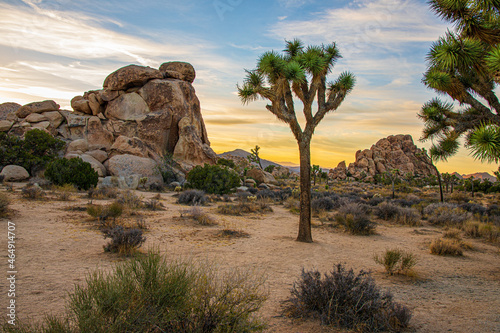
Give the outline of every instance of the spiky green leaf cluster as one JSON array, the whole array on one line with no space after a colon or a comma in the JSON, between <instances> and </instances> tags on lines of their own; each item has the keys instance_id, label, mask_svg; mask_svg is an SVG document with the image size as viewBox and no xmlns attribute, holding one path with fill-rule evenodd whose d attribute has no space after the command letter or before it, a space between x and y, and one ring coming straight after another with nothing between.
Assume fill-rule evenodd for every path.
<instances>
[{"instance_id":1,"label":"spiky green leaf cluster","mask_svg":"<svg viewBox=\"0 0 500 333\"><path fill-rule=\"evenodd\" d=\"M484 124L500 125L500 102L494 92L499 83L500 73L500 0L429 0L430 6L440 17L454 24L455 29L449 31L432 45L427 57L428 68L424 75L423 83L440 94L450 97L464 107L456 112L452 105L436 98L425 104L418 115L425 123L422 140L432 139L434 143L430 153L438 159L446 159L458 152L460 136L465 136L469 143L475 132L485 134ZM481 160L492 160L476 150L473 150L474 156ZM475 145L481 149L488 147L483 145Z\"/></svg>"}]
</instances>

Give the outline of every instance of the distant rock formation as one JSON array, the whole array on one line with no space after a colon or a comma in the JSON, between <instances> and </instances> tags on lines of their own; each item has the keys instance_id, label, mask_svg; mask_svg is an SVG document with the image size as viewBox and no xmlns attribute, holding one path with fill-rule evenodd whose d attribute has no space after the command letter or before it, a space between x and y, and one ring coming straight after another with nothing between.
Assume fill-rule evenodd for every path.
<instances>
[{"instance_id":1,"label":"distant rock formation","mask_svg":"<svg viewBox=\"0 0 500 333\"><path fill-rule=\"evenodd\" d=\"M398 169L401 176L411 173L415 176L422 176L435 175L435 171L428 165L424 163L415 156L423 151L414 144L411 135L392 135L388 137L380 140L369 149L356 151L355 162L346 167L345 161L340 162L336 168L330 170L329 174L331 179L346 179L349 175L357 179L365 178L369 179L378 174L382 174L393 169Z\"/></svg>"},{"instance_id":2,"label":"distant rock formation","mask_svg":"<svg viewBox=\"0 0 500 333\"><path fill-rule=\"evenodd\" d=\"M255 163L250 163L247 157L252 154L242 149L237 149L232 151L226 152L218 155L219 157L227 159L232 160L235 164L238 167L242 170L246 168L249 170L258 165ZM261 159L261 163L264 169L270 165L274 166L273 170L271 175L276 178L288 178L292 174L291 170L274 162L265 159Z\"/></svg>"},{"instance_id":3,"label":"distant rock formation","mask_svg":"<svg viewBox=\"0 0 500 333\"><path fill-rule=\"evenodd\" d=\"M112 73L105 79L102 90L89 91L72 99L71 104L74 111L63 110L53 101L34 102L23 106L15 103L5 103L0 105L0 131L22 136L29 130L35 128L42 129L69 142L66 157L79 157L91 163L101 177L109 175L128 176L135 172L140 172L138 176L151 178L153 182L162 182L161 177L155 167L165 154L172 154L185 170L189 170L192 166L205 163L214 164L218 158L211 148L204 122L201 113L200 104L192 84L196 75L192 65L184 62L168 62L161 65L160 69L134 65L123 67ZM151 167L156 170L144 170Z\"/></svg>"}]
</instances>

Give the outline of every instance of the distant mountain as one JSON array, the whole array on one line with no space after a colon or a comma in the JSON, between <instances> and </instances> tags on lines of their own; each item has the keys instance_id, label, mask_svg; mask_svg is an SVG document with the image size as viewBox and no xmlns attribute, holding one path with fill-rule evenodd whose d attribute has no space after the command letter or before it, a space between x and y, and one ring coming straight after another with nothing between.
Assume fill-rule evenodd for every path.
<instances>
[{"instance_id":1,"label":"distant mountain","mask_svg":"<svg viewBox=\"0 0 500 333\"><path fill-rule=\"evenodd\" d=\"M218 156L223 157L229 155L235 156L243 158L247 158L248 155L251 155L251 153L241 149L237 149L232 151L221 153L223 154L218 154ZM261 163L263 168L265 168L270 165L281 166L288 167L277 163L268 160L262 159L261 158ZM289 169L293 171L293 169L289 168Z\"/></svg>"},{"instance_id":2,"label":"distant mountain","mask_svg":"<svg viewBox=\"0 0 500 333\"><path fill-rule=\"evenodd\" d=\"M466 175L465 174L460 178L465 179L469 178L473 175L474 179L480 179L482 180L487 179L493 182L497 181L496 177L489 174L490 173L484 172L477 172L479 173L475 173Z\"/></svg>"}]
</instances>

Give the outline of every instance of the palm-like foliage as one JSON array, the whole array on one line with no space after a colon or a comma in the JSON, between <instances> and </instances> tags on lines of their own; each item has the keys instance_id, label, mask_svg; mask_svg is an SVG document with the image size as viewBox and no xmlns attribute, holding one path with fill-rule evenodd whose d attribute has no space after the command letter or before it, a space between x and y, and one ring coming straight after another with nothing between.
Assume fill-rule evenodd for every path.
<instances>
[{"instance_id":1,"label":"palm-like foliage","mask_svg":"<svg viewBox=\"0 0 500 333\"><path fill-rule=\"evenodd\" d=\"M316 127L328 112L336 110L355 85L355 76L348 72L341 73L335 81L327 83L326 76L330 74L336 62L341 56L335 43L325 45L305 47L299 39L287 41L282 54L271 50L261 55L257 62L257 68L253 70L248 70L242 86L237 85L239 98L245 104L262 98L271 102L265 107L280 120L289 125L299 145L301 165L301 213L298 240L308 242L313 241L310 232L310 222L311 218L310 207L310 141ZM303 103L303 111L306 121L304 129L298 122L293 98L297 98ZM313 101L317 99L317 111L313 113Z\"/></svg>"},{"instance_id":2,"label":"palm-like foliage","mask_svg":"<svg viewBox=\"0 0 500 333\"><path fill-rule=\"evenodd\" d=\"M445 160L456 153L459 147L459 137L464 136L475 157L484 160L493 160L484 157L477 149L486 148L486 145L476 145L477 140L471 138L484 135L483 124L489 124L488 132L500 124L500 103L494 91L499 83L500 73L500 18L499 13L500 1L496 0L430 0L431 8L444 19L454 23L456 29L447 33L431 46L428 56L428 67L423 79L423 83L440 94L449 96L462 106L462 110L454 111L453 104L434 99L424 105L418 116L425 122L422 140L430 139L435 141L430 154L437 158ZM475 135L476 130L482 133Z\"/></svg>"}]
</instances>

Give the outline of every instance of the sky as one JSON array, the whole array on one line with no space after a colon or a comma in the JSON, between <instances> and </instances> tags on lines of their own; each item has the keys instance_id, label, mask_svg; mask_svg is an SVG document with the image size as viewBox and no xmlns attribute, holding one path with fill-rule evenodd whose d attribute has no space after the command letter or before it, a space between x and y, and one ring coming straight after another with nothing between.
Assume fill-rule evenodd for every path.
<instances>
[{"instance_id":1,"label":"sky","mask_svg":"<svg viewBox=\"0 0 500 333\"><path fill-rule=\"evenodd\" d=\"M297 144L287 125L280 122L265 108L266 102L259 101L243 106L237 95L236 84L243 82L246 69L254 69L259 55L270 50L282 51L286 40L299 38L307 45L318 45L336 42L342 56L328 78L332 82L340 72L348 70L356 75L357 85L336 111L328 114L318 126L313 137L311 151L312 163L334 168L340 161L353 162L356 150L369 148L384 136L410 133L418 147L430 148L430 142L420 142L423 125L417 114L425 102L437 95L422 84L422 74L426 69L426 56L432 43L452 27L435 16L423 0L340 0L336 1L314 0L175 0L109 0L0 0L0 103L15 102L22 104L49 99L57 101L63 108L70 109L70 100L86 91L100 89L106 76L117 69L130 64L158 67L166 61L187 61L195 67L197 77L194 84L201 106L212 148L218 153L240 148L248 151L256 145L261 147L261 157L278 162L299 163ZM476 162L463 147L457 155L437 165L441 172L468 173L497 170L497 165Z\"/></svg>"}]
</instances>

